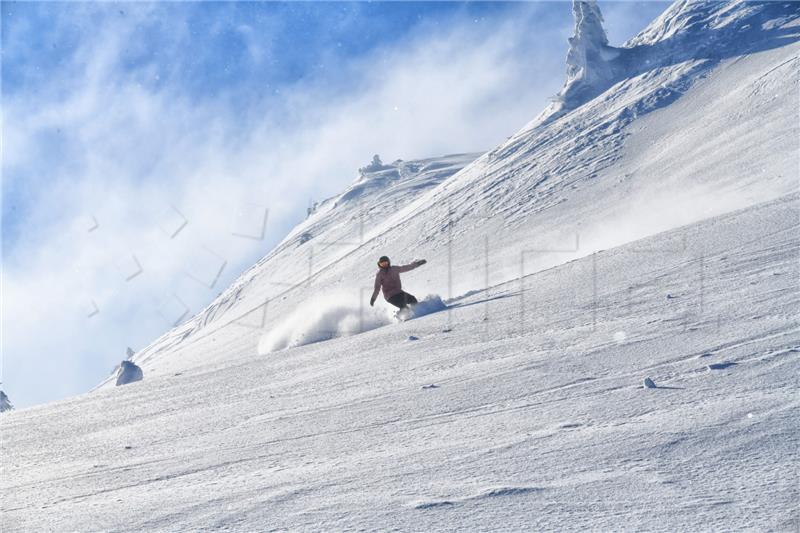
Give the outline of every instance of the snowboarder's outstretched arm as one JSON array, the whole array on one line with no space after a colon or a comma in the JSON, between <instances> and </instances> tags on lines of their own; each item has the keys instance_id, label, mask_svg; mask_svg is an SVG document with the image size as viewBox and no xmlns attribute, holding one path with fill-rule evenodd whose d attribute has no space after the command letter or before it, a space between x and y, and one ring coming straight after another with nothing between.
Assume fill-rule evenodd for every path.
<instances>
[{"instance_id":1,"label":"snowboarder's outstretched arm","mask_svg":"<svg viewBox=\"0 0 800 533\"><path fill-rule=\"evenodd\" d=\"M409 271L414 269L425 264L427 260L421 259L423 260L417 260L409 264L395 267L400 273Z\"/></svg>"},{"instance_id":2,"label":"snowboarder's outstretched arm","mask_svg":"<svg viewBox=\"0 0 800 533\"><path fill-rule=\"evenodd\" d=\"M374 290L370 300L370 305L373 306L376 300L380 290L381 284L380 277L381 276L377 275L376 276L374 284Z\"/></svg>"}]
</instances>

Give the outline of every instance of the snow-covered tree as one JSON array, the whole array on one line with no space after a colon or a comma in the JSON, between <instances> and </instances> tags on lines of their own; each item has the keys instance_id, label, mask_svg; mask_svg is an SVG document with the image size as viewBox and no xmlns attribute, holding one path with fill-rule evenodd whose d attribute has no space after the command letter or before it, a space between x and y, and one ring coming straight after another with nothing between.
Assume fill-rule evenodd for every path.
<instances>
[{"instance_id":1,"label":"snow-covered tree","mask_svg":"<svg viewBox=\"0 0 800 533\"><path fill-rule=\"evenodd\" d=\"M578 107L604 91L614 83L618 75L613 60L619 56L621 50L609 46L601 12L595 0L573 0L572 9L575 21L573 36L569 38L570 47L566 59L566 81L560 92L556 96L553 103L540 116L540 120L550 120Z\"/></svg>"},{"instance_id":2,"label":"snow-covered tree","mask_svg":"<svg viewBox=\"0 0 800 533\"><path fill-rule=\"evenodd\" d=\"M613 70L608 61L616 56L616 50L608 45L608 39L603 24L603 17L595 0L574 0L572 8L575 21L574 32L573 36L569 38L570 48L567 55L567 77L565 89L571 85L579 82L586 85L596 85L607 81L613 78Z\"/></svg>"},{"instance_id":3,"label":"snow-covered tree","mask_svg":"<svg viewBox=\"0 0 800 533\"><path fill-rule=\"evenodd\" d=\"M371 162L367 166L359 168L359 171L362 175L368 172L372 172L384 169L387 167L383 164L379 155L375 154L373 157Z\"/></svg>"}]
</instances>

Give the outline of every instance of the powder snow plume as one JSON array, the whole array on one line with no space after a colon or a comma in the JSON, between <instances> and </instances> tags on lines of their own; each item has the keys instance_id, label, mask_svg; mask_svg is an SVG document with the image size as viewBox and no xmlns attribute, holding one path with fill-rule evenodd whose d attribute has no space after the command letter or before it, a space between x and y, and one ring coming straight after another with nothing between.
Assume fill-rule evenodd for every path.
<instances>
[{"instance_id":1,"label":"powder snow plume","mask_svg":"<svg viewBox=\"0 0 800 533\"><path fill-rule=\"evenodd\" d=\"M393 311L383 306L370 307L366 302L361 302L346 292L326 295L325 300L317 299L300 306L286 319L261 337L258 344L258 354L264 354L288 348L305 345L359 333L377 328L393 322Z\"/></svg>"}]
</instances>

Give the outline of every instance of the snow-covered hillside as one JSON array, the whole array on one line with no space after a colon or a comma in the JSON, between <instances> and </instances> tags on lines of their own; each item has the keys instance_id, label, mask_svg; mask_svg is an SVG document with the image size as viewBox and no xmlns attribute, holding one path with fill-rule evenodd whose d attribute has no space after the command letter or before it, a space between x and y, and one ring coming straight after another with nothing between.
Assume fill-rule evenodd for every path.
<instances>
[{"instance_id":1,"label":"snow-covered hillside","mask_svg":"<svg viewBox=\"0 0 800 533\"><path fill-rule=\"evenodd\" d=\"M588 102L567 98L574 109L555 119L550 108L503 144L467 164L475 155L416 162L409 166L368 173L337 199L326 201L275 250L247 272L204 311L136 354L147 375L167 375L201 364L222 362L255 352L264 334L301 308L326 316L329 305L335 305L334 317L296 327L326 329L345 319L365 316L362 307L368 296L377 257L385 254L400 262L427 256L431 265L412 276L411 291L453 297L656 233L793 192L798 188L798 92L800 85L800 3L678 2L609 58L619 80ZM579 20L575 32L583 32L579 45L591 48L590 37L604 38L604 32L583 30ZM366 322L375 325L388 319L368 313ZM577 78L571 76L562 94L568 93Z\"/></svg>"},{"instance_id":2,"label":"snow-covered hillside","mask_svg":"<svg viewBox=\"0 0 800 533\"><path fill-rule=\"evenodd\" d=\"M224 364L195 367L175 376L156 378L47 405L3 414L3 531L620 531L797 531L798 522L798 371L800 367L800 262L800 198L793 196L602 252L453 301L452 310L361 334ZM642 388L646 376L655 381L657 389Z\"/></svg>"},{"instance_id":3,"label":"snow-covered hillside","mask_svg":"<svg viewBox=\"0 0 800 533\"><path fill-rule=\"evenodd\" d=\"M552 104L507 141L485 153L366 165L348 190L316 206L308 219L200 313L132 356L145 380L116 388L112 377L87 396L2 414L4 467L1 509L5 530L379 530L428 531L633 530L664 531L798 530L798 392L800 361L800 101L800 2L689 2L680 0L629 42L610 47L596 4L575 1L576 30L569 44L566 84ZM425 257L429 264L404 275L404 287L419 297L439 293L450 309L397 324L385 302L368 307L377 256L386 254L397 264ZM650 377L657 388L641 386Z\"/></svg>"}]
</instances>

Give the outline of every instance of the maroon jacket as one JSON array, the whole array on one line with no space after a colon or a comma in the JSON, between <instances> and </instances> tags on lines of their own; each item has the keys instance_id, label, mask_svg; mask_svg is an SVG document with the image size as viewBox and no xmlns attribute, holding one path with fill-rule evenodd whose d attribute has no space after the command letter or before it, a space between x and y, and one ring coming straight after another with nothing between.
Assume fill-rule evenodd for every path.
<instances>
[{"instance_id":1,"label":"maroon jacket","mask_svg":"<svg viewBox=\"0 0 800 533\"><path fill-rule=\"evenodd\" d=\"M386 269L379 269L376 275L374 286L374 291L372 297L372 301L377 297L379 290L382 290L385 299L388 299L402 291L402 287L399 273L406 272L415 269L423 263L415 262L410 264L401 266L391 266Z\"/></svg>"}]
</instances>

